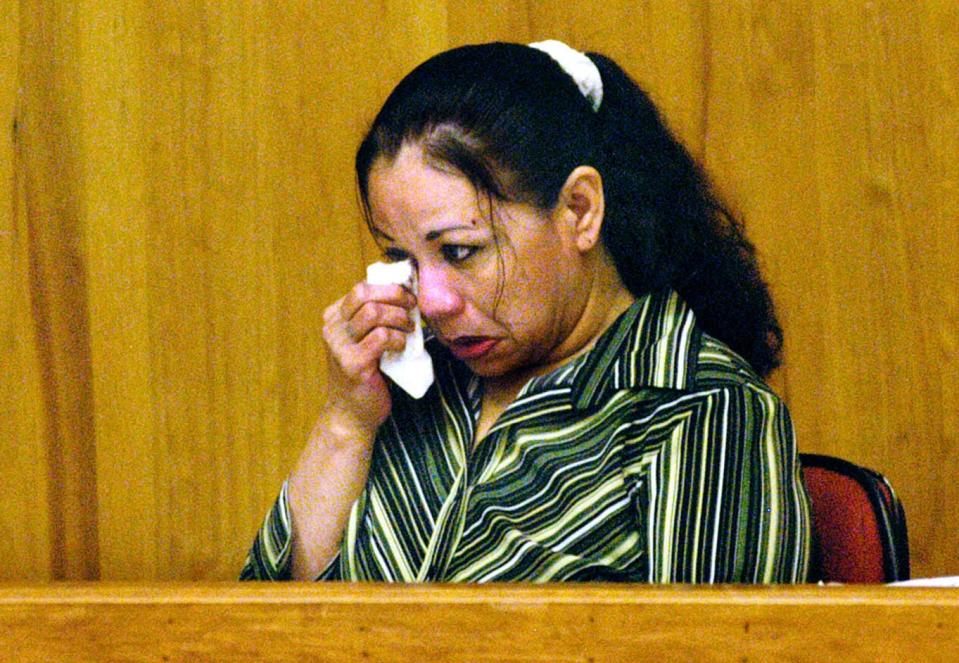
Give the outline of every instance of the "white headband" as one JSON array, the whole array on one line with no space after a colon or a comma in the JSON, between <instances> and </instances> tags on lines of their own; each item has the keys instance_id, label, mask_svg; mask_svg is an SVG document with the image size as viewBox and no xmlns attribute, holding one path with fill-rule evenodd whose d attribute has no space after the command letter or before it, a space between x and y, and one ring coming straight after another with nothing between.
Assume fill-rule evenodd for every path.
<instances>
[{"instance_id":1,"label":"white headband","mask_svg":"<svg viewBox=\"0 0 959 663\"><path fill-rule=\"evenodd\" d=\"M557 40L548 40L529 44L529 46L548 54L574 80L581 92L590 102L594 111L598 111L603 99L603 85L599 70L590 58L584 54Z\"/></svg>"}]
</instances>

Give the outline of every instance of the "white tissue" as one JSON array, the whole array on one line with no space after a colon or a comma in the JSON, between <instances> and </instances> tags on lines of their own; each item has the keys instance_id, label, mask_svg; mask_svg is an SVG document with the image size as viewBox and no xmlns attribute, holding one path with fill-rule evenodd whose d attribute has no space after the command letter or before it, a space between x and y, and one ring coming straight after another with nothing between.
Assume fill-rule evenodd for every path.
<instances>
[{"instance_id":1,"label":"white tissue","mask_svg":"<svg viewBox=\"0 0 959 663\"><path fill-rule=\"evenodd\" d=\"M429 355L424 349L423 326L418 307L410 311L415 330L407 334L405 350L401 352L385 351L380 360L380 370L413 397L418 399L424 395L434 380L433 364ZM416 274L409 260L391 263L378 262L367 266L366 279L368 283L376 285L398 284L406 286L415 296L418 292Z\"/></svg>"}]
</instances>

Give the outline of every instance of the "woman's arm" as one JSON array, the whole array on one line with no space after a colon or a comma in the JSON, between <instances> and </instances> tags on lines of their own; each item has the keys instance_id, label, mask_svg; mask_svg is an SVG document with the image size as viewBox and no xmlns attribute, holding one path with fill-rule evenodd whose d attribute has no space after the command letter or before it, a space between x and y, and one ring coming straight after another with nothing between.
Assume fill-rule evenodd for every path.
<instances>
[{"instance_id":1,"label":"woman's arm","mask_svg":"<svg viewBox=\"0 0 959 663\"><path fill-rule=\"evenodd\" d=\"M362 431L338 419L336 412L327 410L320 416L308 442L288 480L288 496L291 515L292 557L291 578L315 580L335 556L353 504L365 486L372 451L373 433Z\"/></svg>"},{"instance_id":2,"label":"woman's arm","mask_svg":"<svg viewBox=\"0 0 959 663\"><path fill-rule=\"evenodd\" d=\"M415 298L399 285L378 286L360 282L349 294L325 310L323 335L328 351L328 373L326 403L301 455L255 541L240 578L297 579L315 579L334 558L352 507L365 485L377 429L389 415L391 403L388 387L379 369L379 359L386 350L402 351L407 333L413 327L409 312L415 305Z\"/></svg>"}]
</instances>

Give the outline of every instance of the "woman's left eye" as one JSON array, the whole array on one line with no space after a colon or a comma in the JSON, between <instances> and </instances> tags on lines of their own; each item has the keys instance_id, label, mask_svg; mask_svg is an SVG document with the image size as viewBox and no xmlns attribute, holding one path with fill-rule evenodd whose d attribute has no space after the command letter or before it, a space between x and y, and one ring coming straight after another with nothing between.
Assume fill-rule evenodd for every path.
<instances>
[{"instance_id":1,"label":"woman's left eye","mask_svg":"<svg viewBox=\"0 0 959 663\"><path fill-rule=\"evenodd\" d=\"M443 245L441 249L445 259L451 263L459 263L464 261L473 255L479 248L478 246L455 245Z\"/></svg>"}]
</instances>

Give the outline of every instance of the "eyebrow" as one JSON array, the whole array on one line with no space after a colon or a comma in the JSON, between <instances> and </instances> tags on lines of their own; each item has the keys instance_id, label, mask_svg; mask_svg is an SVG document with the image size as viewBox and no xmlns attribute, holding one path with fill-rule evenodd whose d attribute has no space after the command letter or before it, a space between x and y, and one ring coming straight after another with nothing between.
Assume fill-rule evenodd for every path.
<instances>
[{"instance_id":1,"label":"eyebrow","mask_svg":"<svg viewBox=\"0 0 959 663\"><path fill-rule=\"evenodd\" d=\"M425 237L426 241L431 242L439 238L446 233L458 230L471 230L477 227L474 225L460 225L429 231ZM379 236L388 241L392 242L396 241L391 236L379 229L375 227L371 229L374 234Z\"/></svg>"},{"instance_id":2,"label":"eyebrow","mask_svg":"<svg viewBox=\"0 0 959 663\"><path fill-rule=\"evenodd\" d=\"M474 225L459 225L431 231L427 233L425 239L428 241L434 241L446 233L458 230L472 230L477 227Z\"/></svg>"}]
</instances>

